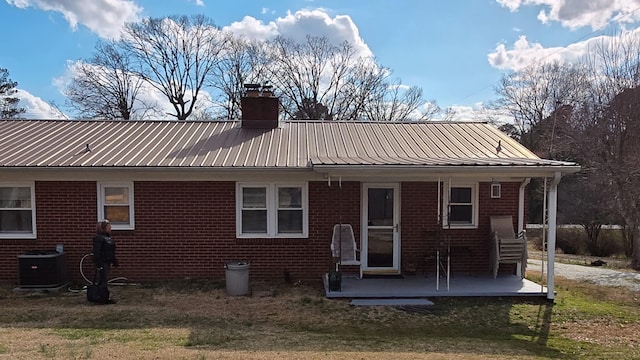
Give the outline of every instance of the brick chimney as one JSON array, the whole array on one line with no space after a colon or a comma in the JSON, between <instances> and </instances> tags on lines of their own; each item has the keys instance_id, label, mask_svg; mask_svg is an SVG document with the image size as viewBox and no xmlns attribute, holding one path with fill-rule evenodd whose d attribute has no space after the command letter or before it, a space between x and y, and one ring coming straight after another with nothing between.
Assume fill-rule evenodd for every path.
<instances>
[{"instance_id":1,"label":"brick chimney","mask_svg":"<svg viewBox=\"0 0 640 360\"><path fill-rule=\"evenodd\" d=\"M243 128L266 129L273 129L278 127L279 123L279 99L274 96L271 86L267 85L253 84L245 84L245 94L241 99L242 118L241 125Z\"/></svg>"}]
</instances>

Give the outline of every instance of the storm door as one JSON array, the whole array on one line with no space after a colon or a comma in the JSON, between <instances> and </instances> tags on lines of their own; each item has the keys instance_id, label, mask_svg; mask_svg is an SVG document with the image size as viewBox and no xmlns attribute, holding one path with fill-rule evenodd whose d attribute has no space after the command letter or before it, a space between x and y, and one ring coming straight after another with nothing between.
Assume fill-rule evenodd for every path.
<instances>
[{"instance_id":1,"label":"storm door","mask_svg":"<svg viewBox=\"0 0 640 360\"><path fill-rule=\"evenodd\" d=\"M363 233L361 258L363 262L363 271L371 273L399 273L399 251L400 247L399 224L399 186L395 184L364 184L363 189Z\"/></svg>"}]
</instances>

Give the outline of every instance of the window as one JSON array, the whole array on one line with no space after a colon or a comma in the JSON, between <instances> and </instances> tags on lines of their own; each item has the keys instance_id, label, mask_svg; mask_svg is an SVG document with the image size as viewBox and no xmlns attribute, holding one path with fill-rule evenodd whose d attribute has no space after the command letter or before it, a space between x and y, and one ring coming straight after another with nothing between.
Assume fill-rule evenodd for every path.
<instances>
[{"instance_id":1,"label":"window","mask_svg":"<svg viewBox=\"0 0 640 360\"><path fill-rule=\"evenodd\" d=\"M133 185L133 183L98 183L98 221L105 219L109 220L114 230L129 230L134 229Z\"/></svg>"},{"instance_id":2,"label":"window","mask_svg":"<svg viewBox=\"0 0 640 360\"><path fill-rule=\"evenodd\" d=\"M272 183L260 184L237 183L237 237L307 237L307 186L300 184L278 184Z\"/></svg>"},{"instance_id":3,"label":"window","mask_svg":"<svg viewBox=\"0 0 640 360\"><path fill-rule=\"evenodd\" d=\"M501 198L501 184L499 183L493 183L492 181L491 186L491 198Z\"/></svg>"},{"instance_id":4,"label":"window","mask_svg":"<svg viewBox=\"0 0 640 360\"><path fill-rule=\"evenodd\" d=\"M36 238L35 223L35 212L34 189L33 184L0 184L0 238Z\"/></svg>"},{"instance_id":5,"label":"window","mask_svg":"<svg viewBox=\"0 0 640 360\"><path fill-rule=\"evenodd\" d=\"M454 227L477 227L477 184L470 185L452 184L450 188L448 210L448 218L443 225Z\"/></svg>"}]
</instances>

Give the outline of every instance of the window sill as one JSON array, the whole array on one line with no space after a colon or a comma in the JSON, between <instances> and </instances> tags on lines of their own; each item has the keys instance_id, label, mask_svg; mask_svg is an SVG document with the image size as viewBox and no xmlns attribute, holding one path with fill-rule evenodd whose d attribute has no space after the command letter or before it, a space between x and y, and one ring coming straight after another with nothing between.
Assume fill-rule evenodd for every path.
<instances>
[{"instance_id":1,"label":"window sill","mask_svg":"<svg viewBox=\"0 0 640 360\"><path fill-rule=\"evenodd\" d=\"M473 224L470 224L466 225L457 225L443 226L444 231L445 230L452 229L477 229L478 227L477 225Z\"/></svg>"},{"instance_id":2,"label":"window sill","mask_svg":"<svg viewBox=\"0 0 640 360\"><path fill-rule=\"evenodd\" d=\"M239 239L307 239L308 235L300 233L301 234L295 234L279 235L273 236L266 234L238 234L235 236Z\"/></svg>"},{"instance_id":3,"label":"window sill","mask_svg":"<svg viewBox=\"0 0 640 360\"><path fill-rule=\"evenodd\" d=\"M35 239L37 238L36 234L30 234L12 233L3 233L5 234L0 234L0 239Z\"/></svg>"},{"instance_id":4,"label":"window sill","mask_svg":"<svg viewBox=\"0 0 640 360\"><path fill-rule=\"evenodd\" d=\"M112 231L128 231L135 230L135 227L133 226L118 226L112 225Z\"/></svg>"}]
</instances>

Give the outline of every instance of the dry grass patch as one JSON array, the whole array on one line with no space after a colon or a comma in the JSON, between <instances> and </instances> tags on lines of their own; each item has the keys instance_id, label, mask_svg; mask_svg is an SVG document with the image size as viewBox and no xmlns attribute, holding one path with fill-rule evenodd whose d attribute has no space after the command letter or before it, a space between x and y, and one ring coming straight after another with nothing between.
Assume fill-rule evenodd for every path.
<instances>
[{"instance_id":1,"label":"dry grass patch","mask_svg":"<svg viewBox=\"0 0 640 360\"><path fill-rule=\"evenodd\" d=\"M495 359L505 357L523 359L544 357L563 358L590 356L594 358L632 358L637 348L639 310L633 293L614 294L593 285L557 280L559 293L555 306L543 300L495 298L434 299L436 305L422 314L386 306L353 307L345 300L327 300L319 282L295 286L279 283L252 282L253 296L229 298L220 284L193 281L112 288L118 303L114 305L93 305L86 302L85 293L33 294L14 293L10 288L0 288L0 328L0 357L32 359L243 359L285 358L306 359ZM593 325L605 331L592 330Z\"/></svg>"}]
</instances>

